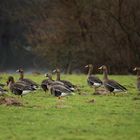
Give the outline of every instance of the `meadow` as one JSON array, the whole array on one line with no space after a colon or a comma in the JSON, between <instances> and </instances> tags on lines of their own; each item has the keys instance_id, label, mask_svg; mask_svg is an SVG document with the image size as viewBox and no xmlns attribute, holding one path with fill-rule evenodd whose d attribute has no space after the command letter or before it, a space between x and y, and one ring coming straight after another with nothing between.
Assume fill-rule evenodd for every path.
<instances>
[{"instance_id":1,"label":"meadow","mask_svg":"<svg viewBox=\"0 0 140 140\"><path fill-rule=\"evenodd\" d=\"M22 98L20 98L10 93L6 96L11 96L16 98L22 102L24 106L12 106L0 105L0 140L59 140L140 140L140 96L135 86L136 77L131 75L126 76L119 75L115 76L115 75L110 76L110 78L118 81L128 89L128 93L113 95L106 96L100 95L93 95L93 89L88 86L86 80L86 75L62 75L62 79L68 79L73 83L79 86L80 90L74 96L70 96L59 101L57 98L52 96L49 92L45 93L41 90L35 92L27 95ZM26 74L25 76L39 83L46 78L42 75L36 76L30 74ZM1 83L5 82L9 74L1 74ZM14 77L18 80L18 75L15 74ZM98 76L102 79L102 74Z\"/></svg>"}]
</instances>

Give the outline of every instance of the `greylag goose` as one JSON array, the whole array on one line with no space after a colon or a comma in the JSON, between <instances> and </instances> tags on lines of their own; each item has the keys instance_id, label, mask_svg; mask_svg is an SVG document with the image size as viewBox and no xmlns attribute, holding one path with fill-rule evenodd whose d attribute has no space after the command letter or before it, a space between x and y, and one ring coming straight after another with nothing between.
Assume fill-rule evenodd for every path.
<instances>
[{"instance_id":1,"label":"greylag goose","mask_svg":"<svg viewBox=\"0 0 140 140\"><path fill-rule=\"evenodd\" d=\"M104 74L103 80L104 88L105 86L106 90L110 92L111 93L112 91L115 95L116 92L125 92L128 90L126 88L114 80L110 80L108 77L108 71L106 66L104 65L99 68L99 69L103 71L103 76Z\"/></svg>"},{"instance_id":2,"label":"greylag goose","mask_svg":"<svg viewBox=\"0 0 140 140\"><path fill-rule=\"evenodd\" d=\"M19 68L21 69L19 69L15 72L18 72L20 75L19 81L20 81L26 84L31 86L36 89L38 88L38 84L35 82L29 79L25 78L24 77L24 73L23 69Z\"/></svg>"},{"instance_id":3,"label":"greylag goose","mask_svg":"<svg viewBox=\"0 0 140 140\"><path fill-rule=\"evenodd\" d=\"M95 91L96 94L96 89L102 85L103 84L101 80L97 77L94 75L92 75L93 67L93 65L91 64L84 66L89 69L87 77L87 82L89 86L94 87Z\"/></svg>"},{"instance_id":4,"label":"greylag goose","mask_svg":"<svg viewBox=\"0 0 140 140\"><path fill-rule=\"evenodd\" d=\"M41 82L41 86L44 91L47 92L45 91L49 90L48 84L49 86L51 84L55 81L52 79L52 75L50 73L46 73L45 76L46 77L48 77L48 79L46 79Z\"/></svg>"},{"instance_id":5,"label":"greylag goose","mask_svg":"<svg viewBox=\"0 0 140 140\"><path fill-rule=\"evenodd\" d=\"M22 96L31 92L35 90L32 86L25 84L21 82L15 82L13 77L11 76L9 76L8 79L7 84L11 92L16 95L20 95L22 98Z\"/></svg>"},{"instance_id":6,"label":"greylag goose","mask_svg":"<svg viewBox=\"0 0 140 140\"><path fill-rule=\"evenodd\" d=\"M140 67L136 67L132 70L135 71L137 72L137 88L140 92Z\"/></svg>"},{"instance_id":7,"label":"greylag goose","mask_svg":"<svg viewBox=\"0 0 140 140\"><path fill-rule=\"evenodd\" d=\"M42 89L46 92L46 91L50 89L52 85L64 85L62 82L58 81L54 81L52 78L52 74L51 73L47 73L46 72L45 77L49 78L44 80L43 80L41 84Z\"/></svg>"},{"instance_id":8,"label":"greylag goose","mask_svg":"<svg viewBox=\"0 0 140 140\"><path fill-rule=\"evenodd\" d=\"M62 85L52 85L50 89L51 93L52 94L60 99L60 98L65 96L74 95L74 93L69 89Z\"/></svg>"},{"instance_id":9,"label":"greylag goose","mask_svg":"<svg viewBox=\"0 0 140 140\"><path fill-rule=\"evenodd\" d=\"M75 85L73 85L70 81L66 80L61 80L60 75L61 74L60 69L56 68L58 69L52 70L54 71L52 72L57 74L56 81L59 81L65 84L63 85L65 86L72 91L75 91Z\"/></svg>"}]
</instances>

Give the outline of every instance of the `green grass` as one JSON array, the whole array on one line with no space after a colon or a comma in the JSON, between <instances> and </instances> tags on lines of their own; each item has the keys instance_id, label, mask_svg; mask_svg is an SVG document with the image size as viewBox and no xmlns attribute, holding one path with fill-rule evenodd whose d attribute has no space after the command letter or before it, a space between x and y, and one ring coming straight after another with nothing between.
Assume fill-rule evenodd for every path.
<instances>
[{"instance_id":1,"label":"green grass","mask_svg":"<svg viewBox=\"0 0 140 140\"><path fill-rule=\"evenodd\" d=\"M62 75L62 79L67 79L80 86L81 88L81 93L86 93L86 95L79 95L71 96L67 99L66 97L61 101L59 101L48 93L46 94L40 90L33 94L29 94L20 99L24 103L23 107L8 106L2 105L0 107L0 140L8 140L6 139L15 140L140 140L140 100L134 100L133 97L138 97L138 92L135 87L135 82L136 78L133 76L109 76L124 85L128 88L128 94L120 94L117 96L109 95L111 96L92 96L93 89L88 86L86 82L86 75ZM39 76L26 75L26 77L30 78L40 83L44 79L43 75ZM8 74L3 74L2 84L6 81ZM90 103L87 101L95 99L95 103ZM9 96L14 96L15 98L19 98L10 93L9 93ZM15 75L16 79L18 78L18 75ZM98 76L102 77L101 75Z\"/></svg>"}]
</instances>

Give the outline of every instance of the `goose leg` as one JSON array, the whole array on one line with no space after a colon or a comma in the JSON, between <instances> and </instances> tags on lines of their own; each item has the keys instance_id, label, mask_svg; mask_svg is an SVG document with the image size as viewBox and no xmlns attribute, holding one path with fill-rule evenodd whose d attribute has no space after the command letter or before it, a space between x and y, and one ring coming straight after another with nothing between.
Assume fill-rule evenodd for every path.
<instances>
[{"instance_id":1,"label":"goose leg","mask_svg":"<svg viewBox=\"0 0 140 140\"><path fill-rule=\"evenodd\" d=\"M93 85L94 90L93 95L95 94L96 96L97 92L95 85L94 87Z\"/></svg>"},{"instance_id":2,"label":"goose leg","mask_svg":"<svg viewBox=\"0 0 140 140\"><path fill-rule=\"evenodd\" d=\"M62 108L63 107L63 103L61 99L61 96L59 96L57 101L56 106L58 108Z\"/></svg>"},{"instance_id":3,"label":"goose leg","mask_svg":"<svg viewBox=\"0 0 140 140\"><path fill-rule=\"evenodd\" d=\"M95 86L94 88L94 92L96 95L97 91L97 88Z\"/></svg>"}]
</instances>

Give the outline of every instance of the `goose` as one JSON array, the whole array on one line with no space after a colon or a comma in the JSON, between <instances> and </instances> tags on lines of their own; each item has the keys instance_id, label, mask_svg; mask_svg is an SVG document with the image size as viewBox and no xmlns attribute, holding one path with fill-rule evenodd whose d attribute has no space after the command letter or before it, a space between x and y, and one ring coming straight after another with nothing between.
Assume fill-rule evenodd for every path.
<instances>
[{"instance_id":1,"label":"goose","mask_svg":"<svg viewBox=\"0 0 140 140\"><path fill-rule=\"evenodd\" d=\"M18 72L20 75L19 81L23 82L23 83L31 86L36 89L38 89L38 84L35 82L29 79L25 78L24 77L24 73L23 69L19 68L16 72Z\"/></svg>"},{"instance_id":2,"label":"goose","mask_svg":"<svg viewBox=\"0 0 140 140\"><path fill-rule=\"evenodd\" d=\"M45 76L46 77L48 77L48 79L46 79L41 82L41 86L44 91L47 92L45 91L49 90L48 85L52 84L54 81L52 78L52 75L50 73L46 73Z\"/></svg>"},{"instance_id":3,"label":"goose","mask_svg":"<svg viewBox=\"0 0 140 140\"><path fill-rule=\"evenodd\" d=\"M8 79L7 84L11 92L16 95L20 95L22 98L22 96L27 94L35 90L36 89L31 86L26 84L25 84L21 82L15 82L13 76L9 76Z\"/></svg>"},{"instance_id":4,"label":"goose","mask_svg":"<svg viewBox=\"0 0 140 140\"><path fill-rule=\"evenodd\" d=\"M132 70L135 71L137 72L137 88L140 92L140 67L136 67Z\"/></svg>"},{"instance_id":5,"label":"goose","mask_svg":"<svg viewBox=\"0 0 140 140\"><path fill-rule=\"evenodd\" d=\"M103 70L103 76L104 74L103 80L104 88L105 86L106 90L110 92L110 93L113 92L115 96L116 91L117 92L127 92L127 89L123 86L117 82L108 78L108 73L107 66L104 65L102 66L98 69Z\"/></svg>"},{"instance_id":6,"label":"goose","mask_svg":"<svg viewBox=\"0 0 140 140\"><path fill-rule=\"evenodd\" d=\"M96 94L96 89L102 85L103 84L101 80L97 77L94 75L92 75L93 67L93 65L91 64L87 64L89 65L84 66L89 69L88 72L87 78L87 82L89 86L94 87L95 91Z\"/></svg>"},{"instance_id":7,"label":"goose","mask_svg":"<svg viewBox=\"0 0 140 140\"><path fill-rule=\"evenodd\" d=\"M56 81L52 79L52 74L51 73L47 73L46 72L45 77L49 78L44 80L43 80L41 84L42 89L46 92L46 91L50 89L52 85L63 85L65 84L59 81Z\"/></svg>"},{"instance_id":8,"label":"goose","mask_svg":"<svg viewBox=\"0 0 140 140\"><path fill-rule=\"evenodd\" d=\"M57 74L56 81L59 81L63 83L64 85L65 86L71 90L71 91L75 91L75 85L73 85L70 81L66 80L61 80L60 77L60 73L61 75L60 69L56 68L58 69L52 70L54 71L52 72Z\"/></svg>"},{"instance_id":9,"label":"goose","mask_svg":"<svg viewBox=\"0 0 140 140\"><path fill-rule=\"evenodd\" d=\"M74 92L73 92L69 89L66 87L62 85L52 85L50 89L51 94L59 98L57 99L60 99L62 97L71 95L75 95Z\"/></svg>"}]
</instances>

